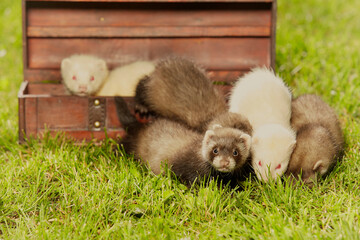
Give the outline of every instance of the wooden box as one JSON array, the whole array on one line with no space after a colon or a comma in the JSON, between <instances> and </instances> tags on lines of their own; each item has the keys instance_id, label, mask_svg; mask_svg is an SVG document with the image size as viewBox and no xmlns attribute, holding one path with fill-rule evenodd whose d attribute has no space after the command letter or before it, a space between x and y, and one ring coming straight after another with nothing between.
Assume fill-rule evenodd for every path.
<instances>
[{"instance_id":1,"label":"wooden box","mask_svg":"<svg viewBox=\"0 0 360 240\"><path fill-rule=\"evenodd\" d=\"M138 60L154 60L173 55L189 57L206 68L212 81L229 83L254 66L274 66L275 53L276 0L61 0L22 0L24 81L19 92L19 139L22 143L26 136L41 136L46 130L55 135L59 130L79 141L93 139L101 140L107 137L123 136L124 132L116 116L114 101L113 97L82 97L66 95L60 76L60 63L62 59L76 53L92 54L105 59L110 68ZM131 107L132 98L127 99Z\"/></svg>"}]
</instances>

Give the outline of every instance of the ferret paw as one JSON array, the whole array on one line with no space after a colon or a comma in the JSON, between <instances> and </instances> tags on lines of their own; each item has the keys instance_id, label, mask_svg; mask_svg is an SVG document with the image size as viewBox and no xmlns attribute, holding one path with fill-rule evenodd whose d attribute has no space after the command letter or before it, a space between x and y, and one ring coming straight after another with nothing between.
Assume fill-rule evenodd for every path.
<instances>
[{"instance_id":1,"label":"ferret paw","mask_svg":"<svg viewBox=\"0 0 360 240\"><path fill-rule=\"evenodd\" d=\"M141 104L136 104L134 110L135 108L135 113L138 114L140 115L138 116L144 116L144 117L149 114L149 111L147 107Z\"/></svg>"},{"instance_id":2,"label":"ferret paw","mask_svg":"<svg viewBox=\"0 0 360 240\"><path fill-rule=\"evenodd\" d=\"M134 109L135 111L135 115L138 121L142 123L146 123L151 121L155 116L156 115L152 112L148 110L148 108L143 105L139 104L136 104Z\"/></svg>"}]
</instances>

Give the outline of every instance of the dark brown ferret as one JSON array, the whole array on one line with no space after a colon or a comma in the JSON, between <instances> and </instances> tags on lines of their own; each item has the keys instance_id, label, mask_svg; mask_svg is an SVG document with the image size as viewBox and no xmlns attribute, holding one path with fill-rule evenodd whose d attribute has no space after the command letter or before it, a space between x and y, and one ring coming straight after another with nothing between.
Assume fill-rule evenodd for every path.
<instances>
[{"instance_id":1,"label":"dark brown ferret","mask_svg":"<svg viewBox=\"0 0 360 240\"><path fill-rule=\"evenodd\" d=\"M319 176L323 176L330 171L335 164L342 151L344 142L340 124L334 110L319 97L315 95L302 95L292 101L292 107L291 126L297 132L296 146L292 154L286 174L292 176L296 179L301 175L301 179L306 183L310 184Z\"/></svg>"},{"instance_id":2,"label":"dark brown ferret","mask_svg":"<svg viewBox=\"0 0 360 240\"><path fill-rule=\"evenodd\" d=\"M137 111L148 111L160 116L180 122L188 126L193 129L203 132L206 128L207 123L213 119L213 117L227 111L227 106L224 97L214 87L212 83L208 78L204 70L188 59L177 57L173 57L162 60L157 64L153 73L149 76L142 79L137 86L135 100L137 104Z\"/></svg>"},{"instance_id":3,"label":"dark brown ferret","mask_svg":"<svg viewBox=\"0 0 360 240\"><path fill-rule=\"evenodd\" d=\"M146 124L138 123L134 117L130 114L124 101L120 98L115 98L119 119L123 126L127 128L127 135L122 141L125 151L133 154L147 164L155 174L161 174L165 163L167 164L179 179L188 184L192 184L196 179L200 179L207 176L212 177L217 177L225 181L236 181L242 173L242 168L245 164L249 155L251 140L250 135L238 129L223 127L217 124L223 120L214 122L208 130L204 134L190 129L182 124L168 119L158 118L151 122Z\"/></svg>"}]
</instances>

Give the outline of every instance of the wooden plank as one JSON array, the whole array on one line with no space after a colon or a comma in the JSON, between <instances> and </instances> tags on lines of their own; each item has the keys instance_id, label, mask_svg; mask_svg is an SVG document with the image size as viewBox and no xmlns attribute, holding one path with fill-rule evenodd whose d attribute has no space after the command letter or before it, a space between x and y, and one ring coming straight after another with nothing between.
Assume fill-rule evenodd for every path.
<instances>
[{"instance_id":1,"label":"wooden plank","mask_svg":"<svg viewBox=\"0 0 360 240\"><path fill-rule=\"evenodd\" d=\"M37 104L37 98L33 97L34 98L27 98L24 100L25 104L24 103L25 107L25 130L24 132L26 136L32 135L36 136L36 135L38 131L37 124L38 126L38 120L37 115L38 117Z\"/></svg>"},{"instance_id":2,"label":"wooden plank","mask_svg":"<svg viewBox=\"0 0 360 240\"><path fill-rule=\"evenodd\" d=\"M24 142L25 134L26 119L25 118L25 99L23 98L18 98L18 123L19 128L18 133L19 141L20 143Z\"/></svg>"},{"instance_id":3,"label":"wooden plank","mask_svg":"<svg viewBox=\"0 0 360 240\"><path fill-rule=\"evenodd\" d=\"M66 96L68 97L62 96L64 97L54 97L38 98L38 129L60 130L64 129L83 130L88 130L88 98L84 97Z\"/></svg>"},{"instance_id":4,"label":"wooden plank","mask_svg":"<svg viewBox=\"0 0 360 240\"><path fill-rule=\"evenodd\" d=\"M24 72L28 65L27 58L28 54L27 45L27 35L26 31L27 25L27 2L24 0L22 0L22 56L23 66ZM24 75L25 77L25 72Z\"/></svg>"},{"instance_id":5,"label":"wooden plank","mask_svg":"<svg viewBox=\"0 0 360 240\"><path fill-rule=\"evenodd\" d=\"M122 126L119 120L117 115L115 102L113 97L108 97L106 107L107 107L106 112L106 127L109 128L114 128Z\"/></svg>"},{"instance_id":6,"label":"wooden plank","mask_svg":"<svg viewBox=\"0 0 360 240\"><path fill-rule=\"evenodd\" d=\"M45 97L44 96L48 97L53 96L63 96L68 95L63 84L53 84L46 83L42 84L30 84L28 88L29 89L29 93L25 96Z\"/></svg>"},{"instance_id":7,"label":"wooden plank","mask_svg":"<svg viewBox=\"0 0 360 240\"><path fill-rule=\"evenodd\" d=\"M257 6L267 9L255 9L239 4L175 4L152 4L127 4L79 5L69 4L64 6L60 5L46 6L41 5L28 8L27 25L30 27L113 27L119 28L142 27L177 27L180 33L182 27L236 27L270 27L271 23L271 5L264 5Z\"/></svg>"},{"instance_id":8,"label":"wooden plank","mask_svg":"<svg viewBox=\"0 0 360 240\"><path fill-rule=\"evenodd\" d=\"M60 72L59 70L60 66L59 64L58 69L52 70L54 69L34 69L24 68L24 80L30 82L50 81L54 81L58 82L62 79L61 76Z\"/></svg>"},{"instance_id":9,"label":"wooden plank","mask_svg":"<svg viewBox=\"0 0 360 240\"><path fill-rule=\"evenodd\" d=\"M165 39L161 38L139 39L114 39L110 38L90 39L51 39L31 38L28 40L29 56L29 68L36 69L59 69L61 60L64 58L76 53L91 54L101 57L107 62L110 68L134 61L141 60L153 60L163 58L172 55L184 56L192 59L210 70L246 70L255 66L270 66L270 39L266 38L228 38L224 39L218 38L175 38Z\"/></svg>"},{"instance_id":10,"label":"wooden plank","mask_svg":"<svg viewBox=\"0 0 360 240\"><path fill-rule=\"evenodd\" d=\"M20 143L23 143L25 139L26 126L26 122L25 113L26 113L25 108L25 100L24 95L27 94L28 90L28 82L22 82L20 89L18 93L18 120L19 128L18 132L19 140Z\"/></svg>"},{"instance_id":11,"label":"wooden plank","mask_svg":"<svg viewBox=\"0 0 360 240\"><path fill-rule=\"evenodd\" d=\"M276 51L276 30L277 12L277 2L278 1L274 0L271 11L271 37L270 35L271 41L271 47L270 51L271 61L271 66L274 70L275 72Z\"/></svg>"},{"instance_id":12,"label":"wooden plank","mask_svg":"<svg viewBox=\"0 0 360 240\"><path fill-rule=\"evenodd\" d=\"M255 26L217 27L189 27L184 27L28 27L27 34L30 37L50 37L54 38L61 37L205 37L259 37L269 37L271 32L269 27Z\"/></svg>"}]
</instances>

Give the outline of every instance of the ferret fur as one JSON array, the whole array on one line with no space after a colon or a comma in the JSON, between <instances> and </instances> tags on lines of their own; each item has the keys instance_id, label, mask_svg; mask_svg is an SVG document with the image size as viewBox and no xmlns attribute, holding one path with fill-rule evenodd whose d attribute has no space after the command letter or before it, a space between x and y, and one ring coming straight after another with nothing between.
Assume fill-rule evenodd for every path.
<instances>
[{"instance_id":1,"label":"ferret fur","mask_svg":"<svg viewBox=\"0 0 360 240\"><path fill-rule=\"evenodd\" d=\"M108 76L109 72L105 61L97 57L89 55L73 55L69 57L62 60L61 65L61 73L64 84L69 93L80 96L85 96L94 95L104 83Z\"/></svg>"},{"instance_id":2,"label":"ferret fur","mask_svg":"<svg viewBox=\"0 0 360 240\"><path fill-rule=\"evenodd\" d=\"M311 185L318 176L324 176L334 166L342 151L344 142L342 131L337 116L333 109L318 96L314 95L303 95L292 101L292 110L291 125L297 133L297 144L292 154L286 175L299 179L301 173L301 179L306 183Z\"/></svg>"},{"instance_id":3,"label":"ferret fur","mask_svg":"<svg viewBox=\"0 0 360 240\"><path fill-rule=\"evenodd\" d=\"M294 148L295 142L295 133L286 128L279 124L264 124L255 129L252 139L251 157L252 155L251 163L254 170L258 179L261 179L266 182L271 178L276 179L284 174L287 169L289 162L290 157Z\"/></svg>"},{"instance_id":4,"label":"ferret fur","mask_svg":"<svg viewBox=\"0 0 360 240\"><path fill-rule=\"evenodd\" d=\"M144 77L154 71L155 67L155 63L148 61L137 61L135 62L118 67L111 71L108 78L96 94L98 96L125 96L129 97L131 96L135 96L136 87L139 81Z\"/></svg>"},{"instance_id":5,"label":"ferret fur","mask_svg":"<svg viewBox=\"0 0 360 240\"><path fill-rule=\"evenodd\" d=\"M68 58L63 59L61 66L61 71L63 82L67 89L72 94L82 96L96 95L99 96L134 96L137 83L146 75L151 73L155 67L154 63L147 61L138 61L118 67L109 72L105 61L97 57L89 55L73 55Z\"/></svg>"},{"instance_id":6,"label":"ferret fur","mask_svg":"<svg viewBox=\"0 0 360 240\"><path fill-rule=\"evenodd\" d=\"M141 111L148 111L160 116L180 122L188 126L201 132L205 131L207 125L212 118L223 112L227 111L227 106L224 97L214 87L212 83L208 78L204 70L188 59L177 57L172 57L160 61L156 66L154 72L140 81L136 90L135 100L137 104L137 109Z\"/></svg>"},{"instance_id":7,"label":"ferret fur","mask_svg":"<svg viewBox=\"0 0 360 240\"><path fill-rule=\"evenodd\" d=\"M290 157L296 142L295 134L290 125L291 109L291 102L292 96L290 91L283 82L281 78L277 77L271 70L264 68L255 68L249 73L239 79L233 87L229 102L229 111L244 115L250 122L254 130L251 152L252 158L251 163L258 178L267 181L271 178L275 179L282 175L286 171Z\"/></svg>"},{"instance_id":8,"label":"ferret fur","mask_svg":"<svg viewBox=\"0 0 360 240\"><path fill-rule=\"evenodd\" d=\"M150 169L156 174L162 174L162 166L166 163L179 179L188 184L192 184L195 180L208 176L219 176L223 173L228 177L229 175L234 176L241 174L241 168L246 162L250 152L251 138L248 134L238 129L223 127L215 123L203 134L193 130L180 123L167 119L157 118L153 122L146 124L140 124L136 120L130 113L123 99L115 97L117 110L120 121L127 130L127 136L122 141L125 151L133 154L149 165Z\"/></svg>"},{"instance_id":9,"label":"ferret fur","mask_svg":"<svg viewBox=\"0 0 360 240\"><path fill-rule=\"evenodd\" d=\"M229 111L232 112L239 113L247 117L254 129L263 124L278 124L290 128L291 108L291 101L292 97L291 93L284 83L282 79L276 76L270 69L264 68L255 68L249 73L239 79L235 84L230 95L229 106Z\"/></svg>"}]
</instances>

